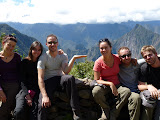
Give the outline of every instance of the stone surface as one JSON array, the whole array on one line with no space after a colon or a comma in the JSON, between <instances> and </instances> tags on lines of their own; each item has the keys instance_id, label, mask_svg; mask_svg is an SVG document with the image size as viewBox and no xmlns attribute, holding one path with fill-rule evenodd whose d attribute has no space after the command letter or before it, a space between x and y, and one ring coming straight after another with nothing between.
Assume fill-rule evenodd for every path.
<instances>
[{"instance_id":1,"label":"stone surface","mask_svg":"<svg viewBox=\"0 0 160 120\"><path fill-rule=\"evenodd\" d=\"M86 120L98 120L99 117L100 119L101 113L101 109L99 105L94 101L92 94L92 87L91 89L90 84L92 80L85 78L87 79L76 79L76 83L79 97L80 105L82 114L85 119ZM72 110L69 103L69 100L65 92L60 92L56 91L54 94L55 99L51 102L53 103L52 106L48 112L48 120L73 120L72 116L73 116Z\"/></svg>"},{"instance_id":2,"label":"stone surface","mask_svg":"<svg viewBox=\"0 0 160 120\"><path fill-rule=\"evenodd\" d=\"M85 119L86 120L97 120L98 118L101 114L101 110L98 104L96 104L93 98L92 94L92 90L90 86L90 82L93 80L85 79L76 79L76 83L79 97L80 105L82 114ZM73 113L72 112L69 102L69 100L65 92L59 92L57 91L53 94L55 99L51 102L53 103L49 111L48 112L48 120L72 120Z\"/></svg>"}]
</instances>

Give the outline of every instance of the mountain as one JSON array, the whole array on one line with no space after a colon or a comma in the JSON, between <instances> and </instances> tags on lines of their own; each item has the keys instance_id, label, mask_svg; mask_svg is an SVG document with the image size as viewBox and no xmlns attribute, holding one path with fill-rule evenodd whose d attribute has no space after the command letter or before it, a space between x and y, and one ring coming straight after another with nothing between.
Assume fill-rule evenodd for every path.
<instances>
[{"instance_id":1,"label":"mountain","mask_svg":"<svg viewBox=\"0 0 160 120\"><path fill-rule=\"evenodd\" d=\"M30 46L32 43L32 42L36 40L35 38L31 37L28 36L21 33L15 29L6 24L0 24L0 35L3 33L7 34L5 35L9 34L13 34L14 33L18 41L17 44L16 48L17 47L19 53L22 55L24 54L25 56L29 54L28 53Z\"/></svg>"},{"instance_id":2,"label":"mountain","mask_svg":"<svg viewBox=\"0 0 160 120\"><path fill-rule=\"evenodd\" d=\"M60 44L59 48L60 48L69 55L68 56L70 60L72 56L76 54L84 54L88 55L87 59L90 60L95 61L100 55L99 49L98 46L98 41L99 39L107 37L112 43L112 45L113 53L117 53L118 49L122 46L127 46L131 49L133 57L140 58L141 58L140 51L141 47L144 45L153 45L157 50L159 54L160 52L160 35L159 37L160 31L160 21L137 22L130 21L128 22L117 24L83 24L81 23L64 25L52 24L42 23L32 24L10 23L6 23L8 24L12 26L12 27L9 26L5 24L0 24L0 25L4 25L8 27L9 33L14 33L18 35L18 39L23 40L23 42L19 42L17 45L21 44L20 48L22 52L28 53L28 48L23 47L26 46L24 45L29 46L32 42L32 41L37 39L45 46L46 38L46 36L52 33L56 35L57 35ZM31 38L32 39L33 39L31 42L27 40ZM8 30L4 32L8 34ZM3 30L0 29L1 34ZM22 37L19 37L19 33L20 35ZM2 27L0 26L0 28L4 28ZM138 23L140 24L135 24ZM28 35L23 35L26 34Z\"/></svg>"},{"instance_id":3,"label":"mountain","mask_svg":"<svg viewBox=\"0 0 160 120\"><path fill-rule=\"evenodd\" d=\"M123 46L127 46L131 50L133 59L134 58L138 58L136 59L142 58L140 52L142 46L147 45L153 45L156 49L159 54L160 52L160 35L151 31L152 30L147 29L141 25L137 24L136 24L134 28L129 32L125 34L121 37L120 38L110 42L112 42L112 53L115 54L116 54L119 48ZM69 57L71 57L75 54L86 54L88 56L87 59L90 60L94 61L101 55L99 51L98 45L98 41L97 44L97 45L93 47L88 49L84 49L74 50L67 49L65 52L67 53Z\"/></svg>"},{"instance_id":4,"label":"mountain","mask_svg":"<svg viewBox=\"0 0 160 120\"><path fill-rule=\"evenodd\" d=\"M28 24L14 23L7 23L7 24L20 31L20 32L29 36L31 36L37 39L45 46L46 39L47 35L51 34L51 33L56 35L58 37L60 45L62 49L66 49L68 48L72 50L76 50L76 46L82 45L87 49L88 49L96 45L99 39L106 37L112 40L118 39L120 37L131 30L132 28L125 26L127 25L115 24L85 24L81 23L73 24L62 25L47 23Z\"/></svg>"},{"instance_id":5,"label":"mountain","mask_svg":"<svg viewBox=\"0 0 160 120\"><path fill-rule=\"evenodd\" d=\"M69 49L64 50L65 52L66 53L67 53L69 59L74 55L87 55L87 60L91 61L95 61L101 54L100 55L99 47L98 46L94 46L94 47L88 49L76 50L72 50L68 48ZM84 61L86 59L84 58L85 59L80 59L80 61Z\"/></svg>"},{"instance_id":6,"label":"mountain","mask_svg":"<svg viewBox=\"0 0 160 120\"><path fill-rule=\"evenodd\" d=\"M153 45L156 49L159 54L160 52L160 35L151 31L152 30L149 30L142 26L138 24L132 29L132 30L121 37L122 38L117 39L113 46L114 46L113 48L113 52L116 53L120 47L125 46L129 47L132 53L132 57L141 58L140 49L141 51L142 46L147 45Z\"/></svg>"},{"instance_id":7,"label":"mountain","mask_svg":"<svg viewBox=\"0 0 160 120\"><path fill-rule=\"evenodd\" d=\"M152 32L160 34L160 21L156 20L158 21L147 21L137 22L131 21L120 23L123 25L127 26L131 28L135 28L133 27L137 24L141 25L147 29L152 31Z\"/></svg>"}]
</instances>

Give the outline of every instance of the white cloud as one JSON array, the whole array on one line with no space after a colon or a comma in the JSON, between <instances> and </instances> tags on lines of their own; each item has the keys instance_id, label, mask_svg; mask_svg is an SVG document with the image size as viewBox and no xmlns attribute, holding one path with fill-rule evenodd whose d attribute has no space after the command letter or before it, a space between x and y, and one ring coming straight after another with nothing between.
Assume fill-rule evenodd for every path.
<instances>
[{"instance_id":1,"label":"white cloud","mask_svg":"<svg viewBox=\"0 0 160 120\"><path fill-rule=\"evenodd\" d=\"M156 0L3 0L3 2L0 1L0 22L5 22L9 21L13 22L30 23L49 23L70 24L79 22L84 23L108 23L121 22L131 20L137 21L152 20L160 20L160 1Z\"/></svg>"}]
</instances>

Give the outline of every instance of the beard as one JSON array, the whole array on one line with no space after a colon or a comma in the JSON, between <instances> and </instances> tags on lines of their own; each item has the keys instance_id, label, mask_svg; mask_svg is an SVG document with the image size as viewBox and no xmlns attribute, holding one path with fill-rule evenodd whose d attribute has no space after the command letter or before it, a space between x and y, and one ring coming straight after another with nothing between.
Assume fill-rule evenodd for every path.
<instances>
[{"instance_id":1,"label":"beard","mask_svg":"<svg viewBox=\"0 0 160 120\"><path fill-rule=\"evenodd\" d=\"M56 47L52 47L48 49L52 52L56 52L57 50L57 48Z\"/></svg>"},{"instance_id":2,"label":"beard","mask_svg":"<svg viewBox=\"0 0 160 120\"><path fill-rule=\"evenodd\" d=\"M155 58L153 59L149 59L151 60L145 61L150 65L151 65L155 64L156 60Z\"/></svg>"}]
</instances>

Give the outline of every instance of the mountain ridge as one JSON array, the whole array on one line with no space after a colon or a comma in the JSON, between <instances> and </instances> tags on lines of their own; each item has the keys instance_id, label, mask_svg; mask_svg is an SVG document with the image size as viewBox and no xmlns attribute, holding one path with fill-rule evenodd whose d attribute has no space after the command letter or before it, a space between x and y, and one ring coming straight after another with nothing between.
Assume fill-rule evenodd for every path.
<instances>
[{"instance_id":1,"label":"mountain ridge","mask_svg":"<svg viewBox=\"0 0 160 120\"><path fill-rule=\"evenodd\" d=\"M123 46L125 46L129 47L132 53L132 56L137 58L141 58L140 49L141 51L142 46L147 45L152 45L156 48L157 52L160 52L160 48L159 50L160 44L160 35L151 31L152 30L149 30L142 26L143 25L136 24L136 25L132 30L121 37L122 38L117 39L117 40L114 45L114 52L118 51L119 48Z\"/></svg>"},{"instance_id":2,"label":"mountain ridge","mask_svg":"<svg viewBox=\"0 0 160 120\"><path fill-rule=\"evenodd\" d=\"M60 44L59 48L60 48L69 55L69 60L73 55L78 54L84 54L88 55L87 59L90 60L95 61L100 55L99 49L98 46L98 40L105 37L109 38L113 46L112 47L112 52L116 54L120 46L127 46L131 49L133 57L140 58L141 58L140 51L141 47L144 45L152 45L158 50L156 51L160 53L160 36L159 34L154 32L155 30L154 26L156 26L157 32L160 27L157 22L151 26L151 24L144 24L144 26L137 24L132 28L131 27L126 27L116 24L110 25L112 24L108 25L107 24L108 28L104 28L107 27L102 25L104 24L99 25L95 25L89 24L91 25L80 24L79 22L78 26L74 25L66 25L65 27L60 25L47 24L43 24L45 27L42 31L42 24L37 24L39 27L34 26L23 25L17 26L21 23L16 24L15 26L19 27L20 30L28 31L30 34L32 30L33 31L35 32L31 34L37 33L36 34L40 37L46 37L50 32L50 35L53 31L52 30L52 25L54 26L54 31L55 29L57 33L60 32L57 37L58 37ZM22 42L19 42L17 45L21 44L20 48L24 48L26 49L24 50L22 49L21 51L25 51L25 54L27 54L31 43L35 40L37 40L37 38L29 37L27 33L27 35L22 34L21 37L18 35L18 39L22 40L28 38ZM15 32L15 35L20 34L19 30L16 30L15 28L8 26L10 30L11 28L10 32L13 33L13 28ZM117 39L112 39L107 36L114 36L116 33ZM3 27L1 26L5 24L0 24L0 31L2 31ZM43 43L44 41L43 46L45 47L46 38L44 38ZM87 44L92 44L91 47L87 47L86 43ZM47 29L48 29L44 34L40 34ZM74 41L68 39L72 38L73 36L74 40ZM26 46L27 44L27 48L24 47L24 42ZM31 41L27 42L29 40L28 39L32 39ZM131 23L131 26L135 23ZM8 31L5 32L8 34ZM125 33L122 35L120 34ZM159 24L160 26L160 21ZM10 23L13 24L15 23ZM75 38L78 37L77 39ZM68 47L63 47L66 46Z\"/></svg>"},{"instance_id":3,"label":"mountain ridge","mask_svg":"<svg viewBox=\"0 0 160 120\"><path fill-rule=\"evenodd\" d=\"M118 38L131 30L131 28L126 26L127 25L113 24L86 24L80 23L76 24L60 25L48 23L27 24L16 23L8 23L8 25L9 25L20 31L22 33L33 37L37 39L44 45L45 45L45 40L48 34L54 34L58 37L60 46L64 49L66 49L68 48L72 50L75 50L75 46L81 44L83 44L86 49L90 48L96 45L97 41L102 38L106 37L110 39L110 40L114 40Z\"/></svg>"},{"instance_id":4,"label":"mountain ridge","mask_svg":"<svg viewBox=\"0 0 160 120\"><path fill-rule=\"evenodd\" d=\"M22 55L26 55L24 56L28 55L28 53L30 46L34 40L35 42L36 40L36 39L20 33L19 31L11 27L7 24L0 24L0 34L2 35L4 32L7 36L7 34L15 34L16 37L18 41L17 40L17 45L16 46L18 50L18 52Z\"/></svg>"}]
</instances>

